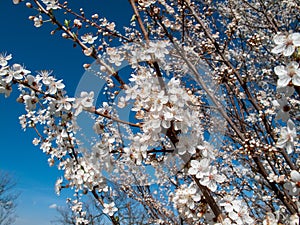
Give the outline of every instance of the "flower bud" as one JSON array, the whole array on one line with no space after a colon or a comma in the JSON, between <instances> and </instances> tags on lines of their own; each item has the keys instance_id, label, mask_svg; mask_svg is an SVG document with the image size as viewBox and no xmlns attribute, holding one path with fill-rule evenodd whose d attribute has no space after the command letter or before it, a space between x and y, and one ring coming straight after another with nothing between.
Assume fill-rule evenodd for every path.
<instances>
[{"instance_id":1,"label":"flower bud","mask_svg":"<svg viewBox=\"0 0 300 225\"><path fill-rule=\"evenodd\" d=\"M87 69L92 65L88 64L85 64L82 66L86 69Z\"/></svg>"},{"instance_id":2,"label":"flower bud","mask_svg":"<svg viewBox=\"0 0 300 225\"><path fill-rule=\"evenodd\" d=\"M20 0L13 0L13 4L17 5L18 4L22 1Z\"/></svg>"},{"instance_id":3,"label":"flower bud","mask_svg":"<svg viewBox=\"0 0 300 225\"><path fill-rule=\"evenodd\" d=\"M28 8L32 8L32 4L29 2L27 2L26 5Z\"/></svg>"},{"instance_id":4,"label":"flower bud","mask_svg":"<svg viewBox=\"0 0 300 225\"><path fill-rule=\"evenodd\" d=\"M66 33L62 33L62 37L64 38L68 38L68 35Z\"/></svg>"},{"instance_id":5,"label":"flower bud","mask_svg":"<svg viewBox=\"0 0 300 225\"><path fill-rule=\"evenodd\" d=\"M97 14L93 14L92 17L92 19L98 19L99 17L99 15Z\"/></svg>"},{"instance_id":6,"label":"flower bud","mask_svg":"<svg viewBox=\"0 0 300 225\"><path fill-rule=\"evenodd\" d=\"M92 48L88 48L83 51L86 56L91 56L93 52L93 48L91 47Z\"/></svg>"}]
</instances>

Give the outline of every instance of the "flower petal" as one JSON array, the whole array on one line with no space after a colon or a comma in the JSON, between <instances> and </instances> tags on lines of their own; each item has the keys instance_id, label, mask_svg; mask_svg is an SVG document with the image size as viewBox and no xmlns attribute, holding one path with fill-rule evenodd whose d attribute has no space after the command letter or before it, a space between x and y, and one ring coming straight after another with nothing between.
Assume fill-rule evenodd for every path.
<instances>
[{"instance_id":1,"label":"flower petal","mask_svg":"<svg viewBox=\"0 0 300 225\"><path fill-rule=\"evenodd\" d=\"M292 83L296 86L300 86L300 76L298 75L294 75L292 79Z\"/></svg>"},{"instance_id":2,"label":"flower petal","mask_svg":"<svg viewBox=\"0 0 300 225\"><path fill-rule=\"evenodd\" d=\"M278 34L274 36L273 40L275 44L280 45L284 45L285 44L287 39L286 35L280 34Z\"/></svg>"},{"instance_id":3,"label":"flower petal","mask_svg":"<svg viewBox=\"0 0 300 225\"><path fill-rule=\"evenodd\" d=\"M291 80L292 79L288 76L283 76L279 78L277 82L277 87L280 87L278 88L283 87L284 87L288 85Z\"/></svg>"},{"instance_id":4,"label":"flower petal","mask_svg":"<svg viewBox=\"0 0 300 225\"><path fill-rule=\"evenodd\" d=\"M293 40L293 44L296 46L300 46L300 33L295 33L291 34L289 38Z\"/></svg>"},{"instance_id":5,"label":"flower petal","mask_svg":"<svg viewBox=\"0 0 300 225\"><path fill-rule=\"evenodd\" d=\"M287 70L286 67L281 65L282 66L276 66L274 69L275 74L279 76L280 75L286 75L287 74Z\"/></svg>"},{"instance_id":6,"label":"flower petal","mask_svg":"<svg viewBox=\"0 0 300 225\"><path fill-rule=\"evenodd\" d=\"M294 53L295 49L295 46L293 45L287 45L283 52L283 55L286 56L290 56Z\"/></svg>"},{"instance_id":7,"label":"flower petal","mask_svg":"<svg viewBox=\"0 0 300 225\"><path fill-rule=\"evenodd\" d=\"M273 48L271 51L273 54L278 54L284 51L286 46L283 44L281 45L279 45Z\"/></svg>"}]
</instances>

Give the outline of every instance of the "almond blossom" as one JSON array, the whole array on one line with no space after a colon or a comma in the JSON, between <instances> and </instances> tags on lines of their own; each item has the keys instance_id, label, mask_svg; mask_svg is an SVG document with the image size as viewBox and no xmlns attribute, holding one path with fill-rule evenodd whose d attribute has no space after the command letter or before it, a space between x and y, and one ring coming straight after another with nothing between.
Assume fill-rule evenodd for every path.
<instances>
[{"instance_id":1,"label":"almond blossom","mask_svg":"<svg viewBox=\"0 0 300 225\"><path fill-rule=\"evenodd\" d=\"M294 170L292 170L290 174L291 178L291 181L284 184L284 188L288 190L289 194L293 196L298 196L300 192L300 173L298 171Z\"/></svg>"},{"instance_id":2,"label":"almond blossom","mask_svg":"<svg viewBox=\"0 0 300 225\"><path fill-rule=\"evenodd\" d=\"M207 187L213 192L215 192L217 189L217 183L221 183L224 182L226 177L222 174L217 174L219 173L215 166L211 166L208 171L204 173L204 176L200 181L201 184Z\"/></svg>"},{"instance_id":3,"label":"almond blossom","mask_svg":"<svg viewBox=\"0 0 300 225\"><path fill-rule=\"evenodd\" d=\"M49 83L49 91L48 89L47 93L52 94L52 95L57 93L57 91L62 89L66 86L62 83L62 80L57 81L53 80Z\"/></svg>"},{"instance_id":4,"label":"almond blossom","mask_svg":"<svg viewBox=\"0 0 300 225\"><path fill-rule=\"evenodd\" d=\"M300 36L298 23L299 7L293 7L292 1L262 1L258 0L232 1L212 0L201 1L193 0L129 0L131 21L124 20L124 30L115 30L121 26L102 17L101 6L98 12L86 13L83 8L72 11L72 4L58 0L28 0L25 5L36 12L31 18L37 28L47 21L51 21L51 34L62 33L62 37L71 42L88 57L95 61L91 64L84 63L84 67L101 79L98 87L92 90L94 84L80 88L81 82L76 90L86 90L71 98L66 93L64 84L47 71L32 73L19 64L8 65L12 55L0 54L0 92L8 96L12 90L19 91L18 102L24 105L24 114L19 117L22 129L33 128L37 135L34 141L48 157L49 166L56 165L64 174L57 182L55 189L58 193L64 188L73 189L76 200L71 201L75 224L89 224L82 200L89 191L93 194L105 217L105 223L123 224L127 206L136 201L140 204L136 209L146 212L144 224L267 224L271 223L297 224L299 212L299 144L297 134L299 123L299 94L300 78L299 59ZM82 128L78 115L84 111L80 116L86 116ZM272 38L277 46L271 46ZM126 201L118 198L126 195ZM133 210L131 215L140 215ZM280 127L286 122L286 127Z\"/></svg>"},{"instance_id":5,"label":"almond blossom","mask_svg":"<svg viewBox=\"0 0 300 225\"><path fill-rule=\"evenodd\" d=\"M98 37L97 36L93 37L92 34L86 34L82 36L81 37L82 41L83 40L82 44L83 43L93 44L95 40L97 40Z\"/></svg>"},{"instance_id":6,"label":"almond blossom","mask_svg":"<svg viewBox=\"0 0 300 225\"><path fill-rule=\"evenodd\" d=\"M197 160L191 160L191 166L188 171L189 174L194 175L199 179L203 178L204 176L207 172L209 168L210 162L211 161L207 158L204 158L199 161Z\"/></svg>"},{"instance_id":7,"label":"almond blossom","mask_svg":"<svg viewBox=\"0 0 300 225\"><path fill-rule=\"evenodd\" d=\"M12 59L12 55L10 54L6 55L8 54L3 53L1 54L0 55L0 65L3 67L7 65L9 60Z\"/></svg>"},{"instance_id":8,"label":"almond blossom","mask_svg":"<svg viewBox=\"0 0 300 225\"><path fill-rule=\"evenodd\" d=\"M277 54L283 53L284 56L291 56L294 52L296 48L300 46L300 33L293 33L288 35L284 34L278 34L274 36L273 40L277 46L272 49L272 53Z\"/></svg>"},{"instance_id":9,"label":"almond blossom","mask_svg":"<svg viewBox=\"0 0 300 225\"><path fill-rule=\"evenodd\" d=\"M180 213L189 218L193 217L191 210L194 210L196 206L195 202L197 202L201 199L201 195L198 191L194 184L193 183L188 186L186 184L182 185L175 191L175 195L171 197L175 207L178 208Z\"/></svg>"},{"instance_id":10,"label":"almond blossom","mask_svg":"<svg viewBox=\"0 0 300 225\"><path fill-rule=\"evenodd\" d=\"M75 115L75 116L79 115L82 112L83 108L89 108L93 106L94 96L94 92L89 92L91 93L85 92L81 92L80 97L81 98L76 98L74 105L75 110L76 108Z\"/></svg>"},{"instance_id":11,"label":"almond blossom","mask_svg":"<svg viewBox=\"0 0 300 225\"><path fill-rule=\"evenodd\" d=\"M249 216L249 212L247 206L240 200L235 200L232 202L233 210L229 212L229 216L236 224L241 225L249 224L254 224L254 220Z\"/></svg>"},{"instance_id":12,"label":"almond blossom","mask_svg":"<svg viewBox=\"0 0 300 225\"><path fill-rule=\"evenodd\" d=\"M46 9L49 10L53 9L52 10L60 9L60 5L59 7L58 2L59 4L58 0L42 0L45 5L46 5Z\"/></svg>"},{"instance_id":13,"label":"almond blossom","mask_svg":"<svg viewBox=\"0 0 300 225\"><path fill-rule=\"evenodd\" d=\"M149 53L154 54L155 58L156 59L160 60L164 58L166 54L170 53L169 52L167 46L168 48L169 44L170 43L162 41L158 41L156 42L150 42L149 45L149 49L146 51Z\"/></svg>"},{"instance_id":14,"label":"almond blossom","mask_svg":"<svg viewBox=\"0 0 300 225\"><path fill-rule=\"evenodd\" d=\"M294 142L297 137L297 134L295 125L292 120L289 119L287 122L287 126L280 129L280 137L276 144L277 147L280 148L286 148L288 154L292 153L293 151L294 146Z\"/></svg>"},{"instance_id":15,"label":"almond blossom","mask_svg":"<svg viewBox=\"0 0 300 225\"><path fill-rule=\"evenodd\" d=\"M280 118L283 122L287 122L287 121L289 118L289 111L290 109L289 104L286 97L284 95L281 99L277 100L275 100L272 102L274 106L278 109L278 111L276 115L276 119L279 120Z\"/></svg>"},{"instance_id":16,"label":"almond blossom","mask_svg":"<svg viewBox=\"0 0 300 225\"><path fill-rule=\"evenodd\" d=\"M108 204L106 203L104 203L103 206L104 206L103 213L110 215L108 216L113 216L116 211L117 213L118 209L119 208L115 207L115 203L113 202L112 202Z\"/></svg>"},{"instance_id":17,"label":"almond blossom","mask_svg":"<svg viewBox=\"0 0 300 225\"><path fill-rule=\"evenodd\" d=\"M39 17L34 17L33 22L34 22L34 26L38 28L42 26L43 24L43 19L41 15L37 16Z\"/></svg>"},{"instance_id":18,"label":"almond blossom","mask_svg":"<svg viewBox=\"0 0 300 225\"><path fill-rule=\"evenodd\" d=\"M276 66L274 69L275 73L278 77L277 86L279 88L284 87L290 84L290 81L293 85L298 86L300 86L300 71L298 62L292 61L286 67L281 65L282 66Z\"/></svg>"}]
</instances>

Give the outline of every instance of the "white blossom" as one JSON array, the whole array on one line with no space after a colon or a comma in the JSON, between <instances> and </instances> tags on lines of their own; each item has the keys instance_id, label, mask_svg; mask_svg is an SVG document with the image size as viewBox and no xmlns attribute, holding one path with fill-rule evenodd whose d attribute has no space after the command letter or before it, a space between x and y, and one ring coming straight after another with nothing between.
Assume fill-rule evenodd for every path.
<instances>
[{"instance_id":1,"label":"white blossom","mask_svg":"<svg viewBox=\"0 0 300 225\"><path fill-rule=\"evenodd\" d=\"M286 67L281 65L282 66L276 66L274 69L275 73L278 77L277 86L278 88L285 87L291 82L292 82L292 84L296 86L300 86L300 71L298 62L292 61Z\"/></svg>"},{"instance_id":2,"label":"white blossom","mask_svg":"<svg viewBox=\"0 0 300 225\"><path fill-rule=\"evenodd\" d=\"M34 17L33 22L34 20L34 26L37 27L37 28L42 26L43 24L43 19L41 15L37 16L39 17Z\"/></svg>"},{"instance_id":3,"label":"white blossom","mask_svg":"<svg viewBox=\"0 0 300 225\"><path fill-rule=\"evenodd\" d=\"M293 196L298 196L300 192L300 185L299 187L300 181L300 173L298 171L294 170L292 170L290 174L291 178L291 182L288 182L284 184L284 188L288 190L289 194Z\"/></svg>"},{"instance_id":4,"label":"white blossom","mask_svg":"<svg viewBox=\"0 0 300 225\"><path fill-rule=\"evenodd\" d=\"M8 63L9 60L12 59L12 55L10 54L6 55L8 54L0 54L0 66L5 67Z\"/></svg>"},{"instance_id":5,"label":"white blossom","mask_svg":"<svg viewBox=\"0 0 300 225\"><path fill-rule=\"evenodd\" d=\"M296 47L300 46L300 33L294 33L287 35L283 34L279 34L275 35L273 39L275 43L277 46L272 49L272 53L277 54L283 53L284 56L291 56L294 52L296 48Z\"/></svg>"},{"instance_id":6,"label":"white blossom","mask_svg":"<svg viewBox=\"0 0 300 225\"><path fill-rule=\"evenodd\" d=\"M118 209L119 208L115 207L115 203L113 202L112 202L108 204L106 203L104 203L103 206L104 206L103 213L110 215L108 216L113 216L116 211L117 213Z\"/></svg>"},{"instance_id":7,"label":"white blossom","mask_svg":"<svg viewBox=\"0 0 300 225\"><path fill-rule=\"evenodd\" d=\"M212 192L215 192L217 189L217 183L221 183L225 181L225 176L223 174L219 174L218 170L213 166L211 166L208 171L204 173L204 177L200 180L200 183L204 186L208 187Z\"/></svg>"},{"instance_id":8,"label":"white blossom","mask_svg":"<svg viewBox=\"0 0 300 225\"><path fill-rule=\"evenodd\" d=\"M277 147L280 148L286 148L288 154L292 153L293 151L294 146L294 142L297 136L296 128L295 125L292 120L289 119L287 123L287 127L285 127L281 128L280 133L280 137L276 144Z\"/></svg>"},{"instance_id":9,"label":"white blossom","mask_svg":"<svg viewBox=\"0 0 300 225\"><path fill-rule=\"evenodd\" d=\"M95 37L92 36L92 34L86 34L82 36L81 35L81 39L84 41L82 43L86 44L84 43L93 44L95 40L97 40L98 37L97 36Z\"/></svg>"},{"instance_id":10,"label":"white blossom","mask_svg":"<svg viewBox=\"0 0 300 225\"><path fill-rule=\"evenodd\" d=\"M84 91L80 93L80 98L76 98L74 105L75 110L76 108L75 115L76 116L82 112L83 108L89 108L93 106L94 97L94 93L93 91L89 93Z\"/></svg>"},{"instance_id":11,"label":"white blossom","mask_svg":"<svg viewBox=\"0 0 300 225\"><path fill-rule=\"evenodd\" d=\"M205 173L207 173L210 164L210 160L208 158L204 158L199 161L197 160L191 160L191 166L188 171L189 174L197 176L195 177L199 179L200 179L204 177Z\"/></svg>"}]
</instances>

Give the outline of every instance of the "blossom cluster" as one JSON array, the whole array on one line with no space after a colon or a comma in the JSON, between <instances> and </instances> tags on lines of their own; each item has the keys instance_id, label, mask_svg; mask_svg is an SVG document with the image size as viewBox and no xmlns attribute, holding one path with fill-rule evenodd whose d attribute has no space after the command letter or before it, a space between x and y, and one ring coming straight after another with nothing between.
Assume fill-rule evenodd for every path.
<instances>
[{"instance_id":1,"label":"blossom cluster","mask_svg":"<svg viewBox=\"0 0 300 225\"><path fill-rule=\"evenodd\" d=\"M57 27L50 34L60 33L63 38L73 41L75 46L80 47L85 56L94 58L96 63L83 65L87 70L95 73L105 84L98 90L81 91L74 99L65 93L63 81L54 77L49 71L41 71L34 75L19 64L8 65L12 57L8 54L0 54L0 92L9 97L13 87L17 84L20 95L17 100L24 105L26 113L19 118L23 129L34 128L37 134L33 140L49 157L48 161L50 166L57 164L59 169L64 170L64 176L58 179L55 188L58 194L65 188L74 188L76 200L71 201L77 224L88 224L80 198L90 191L113 224L118 224L124 209L116 199L115 190L121 190L129 198L141 204L150 218L146 223L169 224L299 224L299 166L299 141L300 47L300 36L297 16L300 12L300 8L295 1L237 1L205 0L201 1L143 0L129 1L133 14L129 26L117 32L116 23L94 13L89 19L83 9L72 11L66 1L62 4L57 0L35 0L25 5L37 12L31 18L35 27L42 27L48 20ZM92 136L80 126L80 118L85 116L92 119L92 124L84 123L94 132ZM132 72L123 73L124 65ZM116 43L120 43L122 47L116 47ZM128 118L122 119L127 112ZM272 39L275 45L272 50ZM14 0L16 4L22 1Z\"/></svg>"}]
</instances>

